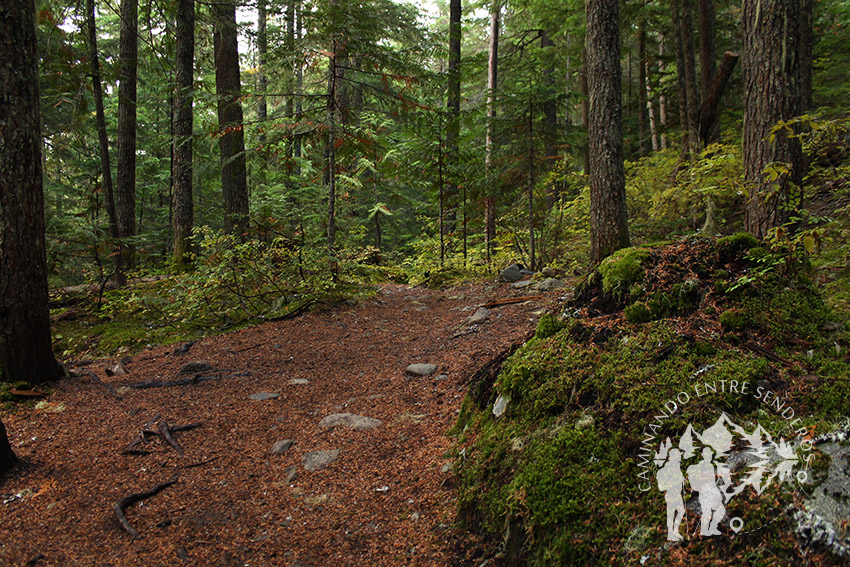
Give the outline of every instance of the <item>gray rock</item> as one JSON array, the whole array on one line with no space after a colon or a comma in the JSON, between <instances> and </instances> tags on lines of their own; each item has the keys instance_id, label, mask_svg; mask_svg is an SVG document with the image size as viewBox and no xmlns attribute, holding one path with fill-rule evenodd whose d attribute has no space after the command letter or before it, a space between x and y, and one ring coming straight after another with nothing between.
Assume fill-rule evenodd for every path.
<instances>
[{"instance_id":1,"label":"gray rock","mask_svg":"<svg viewBox=\"0 0 850 567\"><path fill-rule=\"evenodd\" d=\"M494 416L498 418L502 416L505 412L508 404L510 402L510 398L504 395L500 395L495 402L492 411Z\"/></svg>"},{"instance_id":2,"label":"gray rock","mask_svg":"<svg viewBox=\"0 0 850 567\"><path fill-rule=\"evenodd\" d=\"M257 401L265 401L271 399L278 398L279 394L275 393L263 392L258 392L248 396L249 399Z\"/></svg>"},{"instance_id":3,"label":"gray rock","mask_svg":"<svg viewBox=\"0 0 850 567\"><path fill-rule=\"evenodd\" d=\"M523 280L515 282L516 283L511 284L511 287L515 289L521 289L529 286L533 284L534 284L534 280L530 279L526 279L528 280Z\"/></svg>"},{"instance_id":4,"label":"gray rock","mask_svg":"<svg viewBox=\"0 0 850 567\"><path fill-rule=\"evenodd\" d=\"M319 422L319 428L327 429L337 427L344 427L353 430L367 430L379 427L384 423L381 420L355 414L347 413L339 413L328 415Z\"/></svg>"},{"instance_id":5,"label":"gray rock","mask_svg":"<svg viewBox=\"0 0 850 567\"><path fill-rule=\"evenodd\" d=\"M305 470L310 471L318 471L324 469L338 458L339 454L339 450L335 449L330 450L320 450L308 452L303 456L302 463Z\"/></svg>"},{"instance_id":6,"label":"gray rock","mask_svg":"<svg viewBox=\"0 0 850 567\"><path fill-rule=\"evenodd\" d=\"M474 314L467 318L466 322L468 325L479 324L483 322L488 318L490 314L490 310L485 307L479 307Z\"/></svg>"},{"instance_id":7,"label":"gray rock","mask_svg":"<svg viewBox=\"0 0 850 567\"><path fill-rule=\"evenodd\" d=\"M293 446L294 442L292 439L284 439L274 443L271 449L271 454L282 455L284 454Z\"/></svg>"},{"instance_id":8,"label":"gray rock","mask_svg":"<svg viewBox=\"0 0 850 567\"><path fill-rule=\"evenodd\" d=\"M187 374L205 372L210 370L214 367L208 362L206 361L195 361L184 364L179 370L178 374Z\"/></svg>"},{"instance_id":9,"label":"gray rock","mask_svg":"<svg viewBox=\"0 0 850 567\"><path fill-rule=\"evenodd\" d=\"M440 374L436 376L435 375L434 380L440 381L443 381L448 379L448 375L446 374Z\"/></svg>"},{"instance_id":10,"label":"gray rock","mask_svg":"<svg viewBox=\"0 0 850 567\"><path fill-rule=\"evenodd\" d=\"M535 272L524 268L520 270L520 272L523 276L527 276L534 275Z\"/></svg>"},{"instance_id":11,"label":"gray rock","mask_svg":"<svg viewBox=\"0 0 850 567\"><path fill-rule=\"evenodd\" d=\"M426 376L431 374L436 371L438 365L423 363L416 363L409 365L406 369L407 373L419 376Z\"/></svg>"},{"instance_id":12,"label":"gray rock","mask_svg":"<svg viewBox=\"0 0 850 567\"><path fill-rule=\"evenodd\" d=\"M523 278L522 269L518 264L511 264L501 271L499 275L499 280L503 282L516 282Z\"/></svg>"},{"instance_id":13,"label":"gray rock","mask_svg":"<svg viewBox=\"0 0 850 567\"><path fill-rule=\"evenodd\" d=\"M452 461L448 461L441 466L440 471L445 474L453 472L454 467L454 463Z\"/></svg>"},{"instance_id":14,"label":"gray rock","mask_svg":"<svg viewBox=\"0 0 850 567\"><path fill-rule=\"evenodd\" d=\"M310 381L306 379L302 379L298 378L300 379L291 379L288 384L295 385L305 385L310 383Z\"/></svg>"},{"instance_id":15,"label":"gray rock","mask_svg":"<svg viewBox=\"0 0 850 567\"><path fill-rule=\"evenodd\" d=\"M535 285L535 289L541 291L548 291L564 287L564 283L560 280L555 278L548 278Z\"/></svg>"},{"instance_id":16,"label":"gray rock","mask_svg":"<svg viewBox=\"0 0 850 567\"><path fill-rule=\"evenodd\" d=\"M284 469L283 474L286 483L289 484L293 483L298 477L298 473L297 466L293 465Z\"/></svg>"}]
</instances>

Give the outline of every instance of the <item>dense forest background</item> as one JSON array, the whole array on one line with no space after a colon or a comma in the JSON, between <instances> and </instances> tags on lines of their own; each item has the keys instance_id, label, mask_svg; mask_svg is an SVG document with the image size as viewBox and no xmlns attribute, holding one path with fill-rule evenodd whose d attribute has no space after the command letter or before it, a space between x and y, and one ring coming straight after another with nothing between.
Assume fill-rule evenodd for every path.
<instances>
[{"instance_id":1,"label":"dense forest background","mask_svg":"<svg viewBox=\"0 0 850 567\"><path fill-rule=\"evenodd\" d=\"M118 293L114 303L144 313L152 328L165 328L192 315L200 329L287 314L314 295L354 283L390 278L438 283L449 274L496 272L510 262L567 273L589 268L591 208L586 13L584 3L524 1L420 6L389 1L195 3L190 0L58 1L41 2L37 13L43 125L48 269L52 287L97 284L161 274L185 274L142 293ZM626 205L631 243L645 243L689 233L732 233L744 227L763 236L778 225L819 230L795 236L812 250L824 240L826 219L813 198L846 190L846 105L850 64L850 5L841 0L791 3L800 30L794 32L795 102L774 127L769 139L786 136L805 151L805 172L786 159L744 156L745 108L755 89L741 78L746 56L771 58L743 40L755 37L741 3L722 0L635 1L619 2L620 92ZM792 206L762 230L747 219L752 181L748 168L775 181L790 176ZM114 318L108 295L97 297L101 318Z\"/></svg>"}]
</instances>

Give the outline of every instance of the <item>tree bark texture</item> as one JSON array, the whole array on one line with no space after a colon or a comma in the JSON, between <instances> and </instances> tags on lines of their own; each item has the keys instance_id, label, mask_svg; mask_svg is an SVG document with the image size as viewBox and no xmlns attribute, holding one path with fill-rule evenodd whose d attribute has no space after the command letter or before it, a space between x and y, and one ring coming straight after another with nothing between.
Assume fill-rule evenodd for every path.
<instances>
[{"instance_id":1,"label":"tree bark texture","mask_svg":"<svg viewBox=\"0 0 850 567\"><path fill-rule=\"evenodd\" d=\"M456 179L459 165L460 106L461 86L461 21L462 13L461 0L450 0L448 72L447 109L449 115L446 131L447 168L449 175L445 198L449 209L446 229L449 233L454 231L458 191Z\"/></svg>"},{"instance_id":2,"label":"tree bark texture","mask_svg":"<svg viewBox=\"0 0 850 567\"><path fill-rule=\"evenodd\" d=\"M800 4L801 16L800 21L801 25L799 50L800 72L801 108L800 111L804 113L813 108L813 89L812 84L813 62L813 45L814 41L813 22L814 0L800 0Z\"/></svg>"},{"instance_id":3,"label":"tree bark texture","mask_svg":"<svg viewBox=\"0 0 850 567\"><path fill-rule=\"evenodd\" d=\"M194 40L194 0L177 0L176 35L176 69L174 103L173 159L173 261L178 270L184 269L189 262L190 242L194 221L193 198L193 106Z\"/></svg>"},{"instance_id":4,"label":"tree bark texture","mask_svg":"<svg viewBox=\"0 0 850 567\"><path fill-rule=\"evenodd\" d=\"M742 57L744 108L743 155L746 182L749 187L749 200L747 205L745 228L758 237L764 237L770 229L788 222L791 210L800 206L800 194L797 188L801 187L803 172L803 155L799 140L789 136L785 129L772 132L778 121L793 118L800 113L801 107L799 45L801 21L800 4L797 0L743 0L742 12L744 47ZM765 173L765 168L772 164L778 164L779 175L771 181Z\"/></svg>"},{"instance_id":5,"label":"tree bark texture","mask_svg":"<svg viewBox=\"0 0 850 567\"><path fill-rule=\"evenodd\" d=\"M101 166L102 180L105 196L110 236L116 245L119 236L116 213L114 190L109 151L109 144L106 127L103 99L99 57L97 45L97 33L94 0L86 0L86 31L88 38L92 80L92 88L95 105L96 125L98 137ZM112 255L113 263L117 273L121 271L120 264L120 251L116 248Z\"/></svg>"},{"instance_id":6,"label":"tree bark texture","mask_svg":"<svg viewBox=\"0 0 850 567\"><path fill-rule=\"evenodd\" d=\"M676 63L677 95L677 100L679 111L680 127L682 131L682 154L689 156L692 150L690 136L690 131L688 127L688 116L689 118L687 87L685 68L685 55L684 42L682 36L682 28L680 4L680 0L671 0L671 8L672 24L674 39L674 47Z\"/></svg>"},{"instance_id":7,"label":"tree bark texture","mask_svg":"<svg viewBox=\"0 0 850 567\"><path fill-rule=\"evenodd\" d=\"M257 39L257 51L259 71L258 74L258 95L257 118L260 130L259 139L260 143L264 143L266 138L265 133L265 123L267 119L267 101L265 95L267 91L268 81L266 74L268 44L267 25L267 4L266 0L258 0L257 4L258 16ZM287 9L291 11L291 1ZM290 20L286 24L291 25Z\"/></svg>"},{"instance_id":8,"label":"tree bark texture","mask_svg":"<svg viewBox=\"0 0 850 567\"><path fill-rule=\"evenodd\" d=\"M212 7L215 21L214 44L216 75L217 109L219 124L219 143L221 158L223 200L225 209L225 230L229 233L243 236L247 235L249 209L245 152L244 147L243 114L240 98L241 90L235 8L233 3L222 1Z\"/></svg>"},{"instance_id":9,"label":"tree bark texture","mask_svg":"<svg viewBox=\"0 0 850 567\"><path fill-rule=\"evenodd\" d=\"M699 0L699 26L700 48L700 70L702 101L703 106L713 90L716 72L715 35L715 12L713 0ZM717 141L719 134L719 120L707 121L704 116L700 113L700 137L704 147ZM707 128L703 136L703 124Z\"/></svg>"},{"instance_id":10,"label":"tree bark texture","mask_svg":"<svg viewBox=\"0 0 850 567\"><path fill-rule=\"evenodd\" d=\"M621 73L620 60L618 0L588 0L586 4L587 20L587 60L589 103L589 140L591 207L590 213L591 235L591 263L596 264L618 249L629 246L623 156Z\"/></svg>"},{"instance_id":11,"label":"tree bark texture","mask_svg":"<svg viewBox=\"0 0 850 567\"><path fill-rule=\"evenodd\" d=\"M118 114L116 207L118 231L122 240L120 244L121 266L125 272L135 269L135 246L126 240L135 236L136 228L135 216L136 202L136 137L137 115L138 15L138 0L121 0L120 9ZM123 273L117 276L122 283L126 277Z\"/></svg>"},{"instance_id":12,"label":"tree bark texture","mask_svg":"<svg viewBox=\"0 0 850 567\"><path fill-rule=\"evenodd\" d=\"M652 148L652 142L648 127L650 120L648 109L647 68L648 59L646 45L647 37L645 20L641 19L639 23L638 38L639 65L638 82L638 99L639 135L639 155L644 156L649 154Z\"/></svg>"},{"instance_id":13,"label":"tree bark texture","mask_svg":"<svg viewBox=\"0 0 850 567\"><path fill-rule=\"evenodd\" d=\"M0 379L11 382L21 380L38 383L56 379L63 373L53 354L49 319L42 163L42 146L37 47L35 29L35 7L32 0L6 0L0 4L0 51L6 55L4 64L0 64Z\"/></svg>"},{"instance_id":14,"label":"tree bark texture","mask_svg":"<svg viewBox=\"0 0 850 567\"><path fill-rule=\"evenodd\" d=\"M686 84L687 108L687 125L690 151L694 154L699 153L698 131L699 127L699 111L700 99L697 85L695 55L695 48L693 18L693 11L691 0L681 0L681 22L682 28L681 32L683 41L684 68Z\"/></svg>"},{"instance_id":15,"label":"tree bark texture","mask_svg":"<svg viewBox=\"0 0 850 567\"><path fill-rule=\"evenodd\" d=\"M496 96L498 84L498 57L500 18L500 9L499 0L493 0L490 7L490 31L488 73L487 121L485 163L488 177L492 181L484 200L485 247L488 264L491 257L493 245L495 241L496 225L495 196L497 191L496 182L493 175L493 157L496 134L495 130L496 122Z\"/></svg>"}]
</instances>

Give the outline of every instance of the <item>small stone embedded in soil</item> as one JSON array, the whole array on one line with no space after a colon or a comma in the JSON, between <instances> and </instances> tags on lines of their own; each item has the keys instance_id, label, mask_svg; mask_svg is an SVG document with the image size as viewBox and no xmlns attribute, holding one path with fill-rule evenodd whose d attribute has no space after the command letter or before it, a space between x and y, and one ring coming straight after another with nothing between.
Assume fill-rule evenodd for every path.
<instances>
[{"instance_id":1,"label":"small stone embedded in soil","mask_svg":"<svg viewBox=\"0 0 850 567\"><path fill-rule=\"evenodd\" d=\"M406 369L407 373L419 376L427 376L435 372L438 366L434 364L420 363L410 364Z\"/></svg>"},{"instance_id":2,"label":"small stone embedded in soil","mask_svg":"<svg viewBox=\"0 0 850 567\"><path fill-rule=\"evenodd\" d=\"M298 476L297 466L293 465L284 469L283 474L286 483L290 484L296 480Z\"/></svg>"},{"instance_id":3,"label":"small stone embedded in soil","mask_svg":"<svg viewBox=\"0 0 850 567\"><path fill-rule=\"evenodd\" d=\"M291 379L288 384L295 385L305 385L310 383L309 379L297 378L295 379Z\"/></svg>"},{"instance_id":4,"label":"small stone embedded in soil","mask_svg":"<svg viewBox=\"0 0 850 567\"><path fill-rule=\"evenodd\" d=\"M185 364L179 369L178 374L187 374L203 372L210 371L213 367L209 362L205 361L194 361Z\"/></svg>"},{"instance_id":5,"label":"small stone embedded in soil","mask_svg":"<svg viewBox=\"0 0 850 567\"><path fill-rule=\"evenodd\" d=\"M337 413L326 416L319 423L319 427L325 429L337 427L345 427L352 430L367 430L379 427L384 423L381 420L360 415L348 413Z\"/></svg>"},{"instance_id":6,"label":"small stone embedded in soil","mask_svg":"<svg viewBox=\"0 0 850 567\"><path fill-rule=\"evenodd\" d=\"M440 471L445 474L447 473L451 473L453 471L454 465L452 461L449 461L442 465Z\"/></svg>"},{"instance_id":7,"label":"small stone embedded in soil","mask_svg":"<svg viewBox=\"0 0 850 567\"><path fill-rule=\"evenodd\" d=\"M467 324L469 325L478 324L484 322L488 318L490 314L490 310L485 307L479 307L474 314L467 318Z\"/></svg>"},{"instance_id":8,"label":"small stone embedded in soil","mask_svg":"<svg viewBox=\"0 0 850 567\"><path fill-rule=\"evenodd\" d=\"M258 392L248 396L249 399L257 401L265 401L271 399L278 398L279 394L275 393L265 392Z\"/></svg>"},{"instance_id":9,"label":"small stone embedded in soil","mask_svg":"<svg viewBox=\"0 0 850 567\"><path fill-rule=\"evenodd\" d=\"M271 449L271 454L282 455L284 454L293 446L294 442L292 439L284 439L274 443Z\"/></svg>"},{"instance_id":10,"label":"small stone embedded in soil","mask_svg":"<svg viewBox=\"0 0 850 567\"><path fill-rule=\"evenodd\" d=\"M505 413L508 404L510 400L510 398L504 395L500 395L495 402L492 411L493 415L498 418Z\"/></svg>"},{"instance_id":11,"label":"small stone embedded in soil","mask_svg":"<svg viewBox=\"0 0 850 567\"><path fill-rule=\"evenodd\" d=\"M549 291L560 288L564 287L564 283L560 280L555 278L548 278L535 285L534 289L541 291Z\"/></svg>"},{"instance_id":12,"label":"small stone embedded in soil","mask_svg":"<svg viewBox=\"0 0 850 567\"><path fill-rule=\"evenodd\" d=\"M335 449L330 450L320 450L308 452L303 456L302 463L305 470L310 471L317 471L322 470L335 461L339 455L339 450Z\"/></svg>"},{"instance_id":13,"label":"small stone embedded in soil","mask_svg":"<svg viewBox=\"0 0 850 567\"><path fill-rule=\"evenodd\" d=\"M447 374L440 374L434 377L434 380L441 381L449 379Z\"/></svg>"},{"instance_id":14,"label":"small stone embedded in soil","mask_svg":"<svg viewBox=\"0 0 850 567\"><path fill-rule=\"evenodd\" d=\"M535 280L529 279L520 281L511 284L511 287L515 289L519 289L524 288L533 284Z\"/></svg>"},{"instance_id":15,"label":"small stone embedded in soil","mask_svg":"<svg viewBox=\"0 0 850 567\"><path fill-rule=\"evenodd\" d=\"M511 264L501 271L499 275L499 280L503 282L515 282L521 279L522 277L521 267L517 264Z\"/></svg>"}]
</instances>

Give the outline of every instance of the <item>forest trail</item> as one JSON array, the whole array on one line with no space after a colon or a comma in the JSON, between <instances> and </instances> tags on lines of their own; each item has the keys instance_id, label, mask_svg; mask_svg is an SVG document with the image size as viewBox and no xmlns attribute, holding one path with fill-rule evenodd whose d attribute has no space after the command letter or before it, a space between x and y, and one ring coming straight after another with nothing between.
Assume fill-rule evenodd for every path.
<instances>
[{"instance_id":1,"label":"forest trail","mask_svg":"<svg viewBox=\"0 0 850 567\"><path fill-rule=\"evenodd\" d=\"M337 307L202 340L186 350L172 346L147 349L123 364L129 374L108 377L104 370L118 361L98 361L79 370L98 373L57 383L51 396L36 408L21 406L4 419L14 448L23 462L0 485L0 565L275 565L290 566L441 565L457 563L465 544L452 531L456 494L449 465L447 430L453 425L465 395L469 377L507 346L523 340L535 328L539 312L557 301L563 290L548 291L542 299L495 307L483 323L468 325L467 319L481 303L527 294L508 285L471 284L441 291L389 284L364 303ZM151 498L127 507L127 522L141 534L135 539L120 528L112 507L123 497L147 490L176 476L179 481ZM184 456L153 434L132 449L143 454L124 452L145 426L154 431L161 421L171 426L198 423L201 427L172 434ZM151 380L168 381L188 377L216 377L184 385L139 389L127 385ZM404 371L410 363L434 363L438 370L427 377L413 376ZM336 459L321 470L305 471L305 464L336 454ZM359 422L350 417L324 418L341 412L379 420ZM188 375L178 373L189 362L207 362Z\"/></svg>"}]
</instances>

